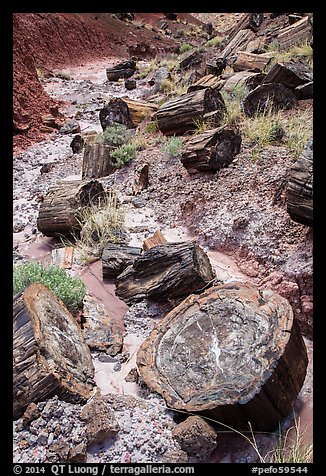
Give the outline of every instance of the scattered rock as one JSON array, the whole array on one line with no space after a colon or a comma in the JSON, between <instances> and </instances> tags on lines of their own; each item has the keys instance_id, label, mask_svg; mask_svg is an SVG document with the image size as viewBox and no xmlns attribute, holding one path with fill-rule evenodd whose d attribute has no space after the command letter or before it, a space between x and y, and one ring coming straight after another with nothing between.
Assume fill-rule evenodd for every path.
<instances>
[{"instance_id":1,"label":"scattered rock","mask_svg":"<svg viewBox=\"0 0 326 476\"><path fill-rule=\"evenodd\" d=\"M77 444L77 446L73 447L69 450L68 458L68 462L79 463L86 463L87 459L87 446L85 442Z\"/></svg>"},{"instance_id":2,"label":"scattered rock","mask_svg":"<svg viewBox=\"0 0 326 476\"><path fill-rule=\"evenodd\" d=\"M100 398L94 398L82 408L80 417L86 424L86 431L87 441L89 445L101 442L108 438L114 438L120 430L120 427L111 408L108 405L106 401Z\"/></svg>"},{"instance_id":3,"label":"scattered rock","mask_svg":"<svg viewBox=\"0 0 326 476\"><path fill-rule=\"evenodd\" d=\"M137 368L132 368L129 372L125 379L126 382L130 382L137 383L139 378L139 374L138 373Z\"/></svg>"},{"instance_id":4,"label":"scattered rock","mask_svg":"<svg viewBox=\"0 0 326 476\"><path fill-rule=\"evenodd\" d=\"M23 426L24 428L28 426L33 420L35 420L40 417L41 413L36 403L30 403L26 409L22 417Z\"/></svg>"},{"instance_id":5,"label":"scattered rock","mask_svg":"<svg viewBox=\"0 0 326 476\"><path fill-rule=\"evenodd\" d=\"M81 131L81 129L79 123L74 119L67 121L59 130L59 132L63 134L67 134L80 133Z\"/></svg>"},{"instance_id":6,"label":"scattered rock","mask_svg":"<svg viewBox=\"0 0 326 476\"><path fill-rule=\"evenodd\" d=\"M204 419L198 416L191 416L175 427L172 432L173 436L180 446L182 450L186 452L189 456L198 458L201 462L205 462L216 447L216 443L217 433Z\"/></svg>"},{"instance_id":7,"label":"scattered rock","mask_svg":"<svg viewBox=\"0 0 326 476\"><path fill-rule=\"evenodd\" d=\"M171 463L188 463L188 456L186 452L182 450L172 449L168 449L170 450L165 451L161 458L159 462L164 463L170 464Z\"/></svg>"},{"instance_id":8,"label":"scattered rock","mask_svg":"<svg viewBox=\"0 0 326 476\"><path fill-rule=\"evenodd\" d=\"M85 142L81 135L77 134L72 140L70 144L70 146L72 149L73 153L77 153L81 152L84 146Z\"/></svg>"},{"instance_id":9,"label":"scattered rock","mask_svg":"<svg viewBox=\"0 0 326 476\"><path fill-rule=\"evenodd\" d=\"M125 79L124 85L125 83L125 88L128 90L132 90L136 88L137 84L136 85L136 80L134 79Z\"/></svg>"}]
</instances>

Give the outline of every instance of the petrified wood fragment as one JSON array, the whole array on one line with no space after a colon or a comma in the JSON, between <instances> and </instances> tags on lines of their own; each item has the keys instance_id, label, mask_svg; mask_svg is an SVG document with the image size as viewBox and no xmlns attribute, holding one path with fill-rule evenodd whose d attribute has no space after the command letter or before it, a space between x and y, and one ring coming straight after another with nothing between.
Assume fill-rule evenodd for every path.
<instances>
[{"instance_id":1,"label":"petrified wood fragment","mask_svg":"<svg viewBox=\"0 0 326 476\"><path fill-rule=\"evenodd\" d=\"M307 351L298 326L293 317L293 311L287 300L269 289L261 291L248 284L235 282L210 288L199 295L191 295L166 315L140 347L137 357L137 363L140 374L150 389L161 394L171 408L202 414L240 430L248 430L249 421L254 430L273 431L280 419L291 412L294 401L305 379L307 363Z\"/></svg>"},{"instance_id":2,"label":"petrified wood fragment","mask_svg":"<svg viewBox=\"0 0 326 476\"><path fill-rule=\"evenodd\" d=\"M276 63L266 75L263 83L278 83L282 84L291 90L295 90L295 88L308 82L313 81L313 72L311 67L305 62L301 60L301 61L290 60L290 61L282 63Z\"/></svg>"},{"instance_id":3,"label":"petrified wood fragment","mask_svg":"<svg viewBox=\"0 0 326 476\"><path fill-rule=\"evenodd\" d=\"M287 210L293 220L304 225L312 226L313 222L313 141L309 140L304 150L292 167L289 174L289 180L287 188Z\"/></svg>"},{"instance_id":4,"label":"petrified wood fragment","mask_svg":"<svg viewBox=\"0 0 326 476\"><path fill-rule=\"evenodd\" d=\"M90 352L88 347L84 341L81 330L74 318L59 299L42 284L32 284L21 293L14 297L13 310L13 418L18 419L30 403L44 400L57 395L60 399L72 402L85 402L91 395L94 385L94 369Z\"/></svg>"},{"instance_id":5,"label":"petrified wood fragment","mask_svg":"<svg viewBox=\"0 0 326 476\"><path fill-rule=\"evenodd\" d=\"M194 241L178 243L167 243L169 244L154 247L145 252L134 261L133 265L127 268L123 273L118 276L116 284L116 295L126 302L138 301L144 298L161 301L183 297L191 293L204 287L215 277L208 257L202 248Z\"/></svg>"},{"instance_id":6,"label":"petrified wood fragment","mask_svg":"<svg viewBox=\"0 0 326 476\"><path fill-rule=\"evenodd\" d=\"M103 275L103 279L109 279L117 277L120 274L129 266L132 265L136 258L138 258L142 252L142 248L129 246L124 244L120 244L108 243L104 248L102 257Z\"/></svg>"}]
</instances>

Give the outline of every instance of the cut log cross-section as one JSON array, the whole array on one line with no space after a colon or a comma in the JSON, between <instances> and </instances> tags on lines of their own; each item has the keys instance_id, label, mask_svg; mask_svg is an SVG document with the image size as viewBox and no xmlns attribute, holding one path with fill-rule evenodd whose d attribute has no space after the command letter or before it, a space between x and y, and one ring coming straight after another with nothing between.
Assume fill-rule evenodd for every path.
<instances>
[{"instance_id":1,"label":"cut log cross-section","mask_svg":"<svg viewBox=\"0 0 326 476\"><path fill-rule=\"evenodd\" d=\"M73 233L78 233L82 227L79 216L83 208L93 203L103 199L107 196L101 183L95 180L78 180L76 181L62 181L56 185L50 188L40 208L37 220L37 224L38 230L47 236L54 236L69 235Z\"/></svg>"},{"instance_id":2,"label":"cut log cross-section","mask_svg":"<svg viewBox=\"0 0 326 476\"><path fill-rule=\"evenodd\" d=\"M171 243L151 248L134 261L133 265L129 267L122 273L118 276L116 284L116 295L126 302L138 301L145 298L153 300L164 301L184 297L190 293L204 288L208 283L214 279L214 274L208 257L202 248L195 242Z\"/></svg>"},{"instance_id":3,"label":"cut log cross-section","mask_svg":"<svg viewBox=\"0 0 326 476\"><path fill-rule=\"evenodd\" d=\"M304 225L312 226L313 222L313 144L312 140L309 140L302 154L294 164L290 170L289 179L287 190L287 210L293 220Z\"/></svg>"},{"instance_id":4,"label":"cut log cross-section","mask_svg":"<svg viewBox=\"0 0 326 476\"><path fill-rule=\"evenodd\" d=\"M113 98L100 110L99 115L100 122L102 127L103 131L109 127L111 127L116 123L124 125L128 128L131 129L135 127L131 117L130 111L128 106L125 101L120 98Z\"/></svg>"},{"instance_id":5,"label":"cut log cross-section","mask_svg":"<svg viewBox=\"0 0 326 476\"><path fill-rule=\"evenodd\" d=\"M242 103L244 113L249 116L253 116L258 113L263 114L270 110L275 111L282 109L289 109L295 107L297 104L297 99L293 91L281 84L277 83L267 83L259 86L250 92L244 99Z\"/></svg>"},{"instance_id":6,"label":"cut log cross-section","mask_svg":"<svg viewBox=\"0 0 326 476\"><path fill-rule=\"evenodd\" d=\"M206 131L191 138L185 145L182 152L181 161L185 168L190 172L194 169L200 171L217 171L224 167L228 166L239 152L241 145L241 134L236 130L226 126Z\"/></svg>"},{"instance_id":7,"label":"cut log cross-section","mask_svg":"<svg viewBox=\"0 0 326 476\"><path fill-rule=\"evenodd\" d=\"M304 382L308 360L306 348L297 323L293 318L293 311L287 300L271 290L258 290L248 284L234 282L212 287L198 295L191 295L166 315L140 347L137 357L137 365L141 376L150 389L161 394L172 409L201 414L239 430L249 431L249 421L255 431L274 431L280 420L291 412L295 400Z\"/></svg>"},{"instance_id":8,"label":"cut log cross-section","mask_svg":"<svg viewBox=\"0 0 326 476\"><path fill-rule=\"evenodd\" d=\"M32 284L22 293L14 296L13 319L13 419L19 418L30 403L44 400L57 395L60 399L72 402L86 402L91 395L95 384L94 380L94 369L90 352L88 347L84 341L81 330L73 316L69 312L61 301L56 297L44 286L40 284Z\"/></svg>"},{"instance_id":9,"label":"cut log cross-section","mask_svg":"<svg viewBox=\"0 0 326 476\"><path fill-rule=\"evenodd\" d=\"M227 110L224 101L219 92L210 88L195 91L185 94L178 98L166 102L160 107L155 115L160 131L166 135L181 134L192 131L196 128L195 124L196 120L201 120L205 121L211 114L216 111L215 117L210 119L217 125L223 114Z\"/></svg>"},{"instance_id":10,"label":"cut log cross-section","mask_svg":"<svg viewBox=\"0 0 326 476\"><path fill-rule=\"evenodd\" d=\"M111 152L116 148L114 146L98 143L87 143L85 146L84 151L82 169L82 178L97 178L107 176L115 172L117 168L116 165L116 159L111 156Z\"/></svg>"}]
</instances>

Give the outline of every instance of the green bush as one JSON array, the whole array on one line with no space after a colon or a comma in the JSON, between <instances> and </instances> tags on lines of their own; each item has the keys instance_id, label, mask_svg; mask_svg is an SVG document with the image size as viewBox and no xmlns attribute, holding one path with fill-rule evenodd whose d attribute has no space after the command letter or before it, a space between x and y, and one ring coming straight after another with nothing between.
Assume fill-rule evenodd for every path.
<instances>
[{"instance_id":1,"label":"green bush","mask_svg":"<svg viewBox=\"0 0 326 476\"><path fill-rule=\"evenodd\" d=\"M40 283L49 288L66 306L73 313L77 311L81 306L86 291L86 287L80 278L76 277L72 277L68 275L65 269L51 265L45 268L40 263L34 262L30 262L19 265L14 265L13 270L13 293L14 295L22 291L28 286L33 283Z\"/></svg>"},{"instance_id":2,"label":"green bush","mask_svg":"<svg viewBox=\"0 0 326 476\"><path fill-rule=\"evenodd\" d=\"M114 123L113 125L105 129L102 134L101 133L97 139L97 142L102 142L102 143L114 146L120 146L126 142L127 142L130 137L130 132L124 124Z\"/></svg>"},{"instance_id":3,"label":"green bush","mask_svg":"<svg viewBox=\"0 0 326 476\"><path fill-rule=\"evenodd\" d=\"M153 121L149 123L145 126L145 131L148 133L156 132L158 131L158 127L157 120Z\"/></svg>"},{"instance_id":4,"label":"green bush","mask_svg":"<svg viewBox=\"0 0 326 476\"><path fill-rule=\"evenodd\" d=\"M184 138L172 136L174 137L169 138L163 146L162 149L163 152L177 158L181 156L181 152L183 143L183 139Z\"/></svg>"},{"instance_id":5,"label":"green bush","mask_svg":"<svg viewBox=\"0 0 326 476\"><path fill-rule=\"evenodd\" d=\"M115 158L117 160L116 165L117 168L121 168L124 165L131 160L135 158L136 154L136 150L138 149L138 145L134 143L129 143L131 144L124 144L116 148L111 154L111 156Z\"/></svg>"},{"instance_id":6,"label":"green bush","mask_svg":"<svg viewBox=\"0 0 326 476\"><path fill-rule=\"evenodd\" d=\"M184 43L180 45L179 50L180 54L182 54L194 48L191 45L187 43Z\"/></svg>"}]
</instances>

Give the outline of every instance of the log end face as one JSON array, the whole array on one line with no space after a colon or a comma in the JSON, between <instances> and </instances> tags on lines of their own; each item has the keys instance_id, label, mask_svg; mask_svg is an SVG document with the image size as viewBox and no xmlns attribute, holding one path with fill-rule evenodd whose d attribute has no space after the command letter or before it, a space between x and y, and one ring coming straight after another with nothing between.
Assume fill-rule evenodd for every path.
<instances>
[{"instance_id":1,"label":"log end face","mask_svg":"<svg viewBox=\"0 0 326 476\"><path fill-rule=\"evenodd\" d=\"M138 350L137 363L140 374L149 387L163 396L172 408L196 412L208 412L212 415L224 415L224 420L232 423L235 427L250 416L259 426L259 407L265 405L265 411L270 412L270 399L277 403L284 397L283 393L288 391L288 400L293 402L303 382L299 381L295 389L286 386L286 378L296 379L289 365L285 365L282 359L290 338L293 322L292 309L287 301L272 291L261 291L242 283L231 283L210 288L199 296L191 295L168 314ZM284 380L281 387L274 385L268 399L261 397L270 380L275 380L275 371L280 361L283 366ZM282 415L274 412L271 418L275 426ZM300 361L305 369L304 350L300 348ZM242 411L234 411L239 407ZM272 421L266 422L267 427Z\"/></svg>"}]
</instances>

